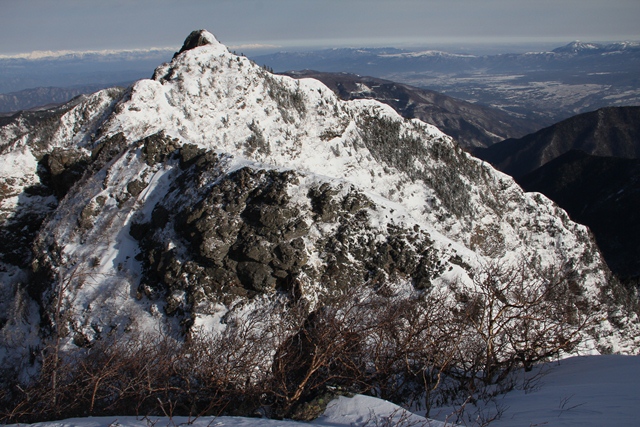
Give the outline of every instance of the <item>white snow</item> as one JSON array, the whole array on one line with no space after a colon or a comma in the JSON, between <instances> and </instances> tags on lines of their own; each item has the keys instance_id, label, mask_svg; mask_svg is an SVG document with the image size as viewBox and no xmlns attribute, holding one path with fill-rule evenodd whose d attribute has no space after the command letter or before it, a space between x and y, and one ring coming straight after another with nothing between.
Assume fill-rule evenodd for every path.
<instances>
[{"instance_id":1,"label":"white snow","mask_svg":"<svg viewBox=\"0 0 640 427\"><path fill-rule=\"evenodd\" d=\"M324 414L310 424L320 426L341 426L388 425L423 426L444 427L445 423L432 420L428 420L418 415L409 412L392 403L383 400L361 395L356 395L350 398L342 396L328 404ZM386 422L390 424L383 424Z\"/></svg>"},{"instance_id":2,"label":"white snow","mask_svg":"<svg viewBox=\"0 0 640 427\"><path fill-rule=\"evenodd\" d=\"M539 384L530 391L513 391L500 400L500 404L505 408L505 412L500 420L493 422L491 426L519 427L540 426L579 426L583 427L612 426L640 426L640 356L603 355L596 356L572 357L547 366L548 372L540 378Z\"/></svg>"},{"instance_id":3,"label":"white snow","mask_svg":"<svg viewBox=\"0 0 640 427\"><path fill-rule=\"evenodd\" d=\"M0 213L11 212L19 204L19 196L23 188L38 182L38 178L36 174L37 165L37 161L30 151L23 147L2 155L0 171L0 187L3 187L4 197L0 197Z\"/></svg>"}]
</instances>

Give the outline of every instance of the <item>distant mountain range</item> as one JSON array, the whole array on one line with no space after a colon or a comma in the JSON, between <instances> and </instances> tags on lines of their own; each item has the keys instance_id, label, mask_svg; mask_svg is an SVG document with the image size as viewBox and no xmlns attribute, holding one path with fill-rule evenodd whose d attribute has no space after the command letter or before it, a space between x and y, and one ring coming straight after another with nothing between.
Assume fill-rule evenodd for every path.
<instances>
[{"instance_id":1,"label":"distant mountain range","mask_svg":"<svg viewBox=\"0 0 640 427\"><path fill-rule=\"evenodd\" d=\"M503 171L515 177L520 178L563 154L573 150L579 150L592 155L625 158L640 158L640 107L611 107L578 115L518 139L508 139L485 149L474 150L475 155L490 162Z\"/></svg>"},{"instance_id":2,"label":"distant mountain range","mask_svg":"<svg viewBox=\"0 0 640 427\"><path fill-rule=\"evenodd\" d=\"M129 82L149 77L158 63L169 61L175 50L167 48L155 49L115 51L79 52L37 52L26 55L6 56L0 55L0 94L18 92L23 90L44 87L71 87L97 85L104 87L115 82Z\"/></svg>"},{"instance_id":3,"label":"distant mountain range","mask_svg":"<svg viewBox=\"0 0 640 427\"><path fill-rule=\"evenodd\" d=\"M489 106L536 124L538 129L577 114L608 106L640 105L640 82L637 71L640 67L640 43L623 42L604 45L593 43L573 42L550 51L538 52L484 55L445 52L436 50L408 51L392 48L329 49L305 52L282 52L266 55L250 56L257 63L279 72L308 69L323 72L345 72L385 79L433 91L478 105ZM10 93L13 99L20 90L45 87L63 87L95 85L105 87L116 82L126 82L148 77L157 63L169 61L174 51L170 49L153 49L143 51L71 53L56 56L36 55L17 57L0 57L0 93ZM12 100L0 102L0 113L38 106L32 103L22 103ZM60 101L42 99L41 105Z\"/></svg>"},{"instance_id":4,"label":"distant mountain range","mask_svg":"<svg viewBox=\"0 0 640 427\"><path fill-rule=\"evenodd\" d=\"M251 57L259 64L265 64L277 71L283 71L310 68L325 71L339 71L365 73L374 75L403 72L417 72L430 71L448 73L461 73L475 70L479 72L486 71L494 73L510 73L524 71L577 68L579 62L589 58L599 68L619 71L620 63L612 60L601 61L603 55L631 55L637 57L640 53L640 43L624 42L605 45L590 43L573 42L551 51L486 55L452 53L434 50L410 51L393 48L346 48L330 49L302 52L282 52ZM633 65L627 64L626 68L631 70Z\"/></svg>"},{"instance_id":5,"label":"distant mountain range","mask_svg":"<svg viewBox=\"0 0 640 427\"><path fill-rule=\"evenodd\" d=\"M636 42L620 42L608 44L590 43L586 43L578 41L574 41L562 47L557 48L552 51L555 53L561 53L581 55L604 54L614 53L615 54L628 51L637 51L640 47L640 43Z\"/></svg>"}]
</instances>

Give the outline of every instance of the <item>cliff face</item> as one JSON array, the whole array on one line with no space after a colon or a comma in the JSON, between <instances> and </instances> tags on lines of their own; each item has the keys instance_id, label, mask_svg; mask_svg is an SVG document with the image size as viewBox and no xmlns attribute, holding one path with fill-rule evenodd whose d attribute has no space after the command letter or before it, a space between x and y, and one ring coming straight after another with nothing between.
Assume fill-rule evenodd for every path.
<instances>
[{"instance_id":1,"label":"cliff face","mask_svg":"<svg viewBox=\"0 0 640 427\"><path fill-rule=\"evenodd\" d=\"M543 193L568 212L572 219L588 226L593 232L609 266L620 278L631 283L637 283L640 272L637 256L640 237L636 212L640 203L638 196L638 161L640 157L640 107L602 108L593 112L579 115L520 139L508 139L487 149L478 149L475 154L491 163L499 169L514 176L525 190Z\"/></svg>"},{"instance_id":2,"label":"cliff face","mask_svg":"<svg viewBox=\"0 0 640 427\"><path fill-rule=\"evenodd\" d=\"M605 259L613 272L632 286L640 281L640 261L637 256L640 250L640 230L638 212L640 205L640 160L590 155L581 151L569 151L519 179L519 183L528 191L536 191L544 194L553 200L569 213L572 219L588 226L594 234Z\"/></svg>"}]
</instances>

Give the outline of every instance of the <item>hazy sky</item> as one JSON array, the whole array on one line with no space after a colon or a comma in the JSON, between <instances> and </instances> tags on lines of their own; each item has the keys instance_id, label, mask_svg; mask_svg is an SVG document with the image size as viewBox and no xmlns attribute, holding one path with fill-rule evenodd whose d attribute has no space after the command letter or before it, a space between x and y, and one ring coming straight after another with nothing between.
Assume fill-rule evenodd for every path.
<instances>
[{"instance_id":1,"label":"hazy sky","mask_svg":"<svg viewBox=\"0 0 640 427\"><path fill-rule=\"evenodd\" d=\"M640 40L640 0L269 0L0 0L0 54L25 53L38 50L82 50L123 49L158 47L179 47L191 30L205 28L230 47L249 50L245 45L264 44L285 48L295 46L319 47L338 46L399 46L454 42L458 43L487 42L511 43L533 41L542 42Z\"/></svg>"}]
</instances>

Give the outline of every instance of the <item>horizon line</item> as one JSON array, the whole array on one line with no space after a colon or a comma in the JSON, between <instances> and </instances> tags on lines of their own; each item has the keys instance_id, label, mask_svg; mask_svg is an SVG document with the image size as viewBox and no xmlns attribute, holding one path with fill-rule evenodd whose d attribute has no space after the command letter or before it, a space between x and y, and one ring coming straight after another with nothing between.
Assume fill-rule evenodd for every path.
<instances>
[{"instance_id":1,"label":"horizon line","mask_svg":"<svg viewBox=\"0 0 640 427\"><path fill-rule=\"evenodd\" d=\"M461 44L489 46L525 45L536 44L570 43L577 42L601 44L608 43L622 43L627 42L640 43L640 38L636 39L624 38L613 40L600 40L588 41L584 38L564 38L555 37L533 39L525 38L476 39L470 38L451 38L414 40L392 38L385 41L370 39L368 43L363 39L352 38L348 39L297 40L287 41L280 40L261 43L232 43L225 45L229 50L247 49L251 51L256 51L280 49L287 50L313 49L311 50L339 48L373 48L377 47L394 48L418 48L430 45L452 45ZM81 56L96 55L105 56L132 53L142 54L146 53L177 52L180 48L176 46L167 46L163 47L79 50L36 50L28 52L8 54L0 54L0 60L8 59L40 60L61 58L71 56Z\"/></svg>"}]
</instances>

